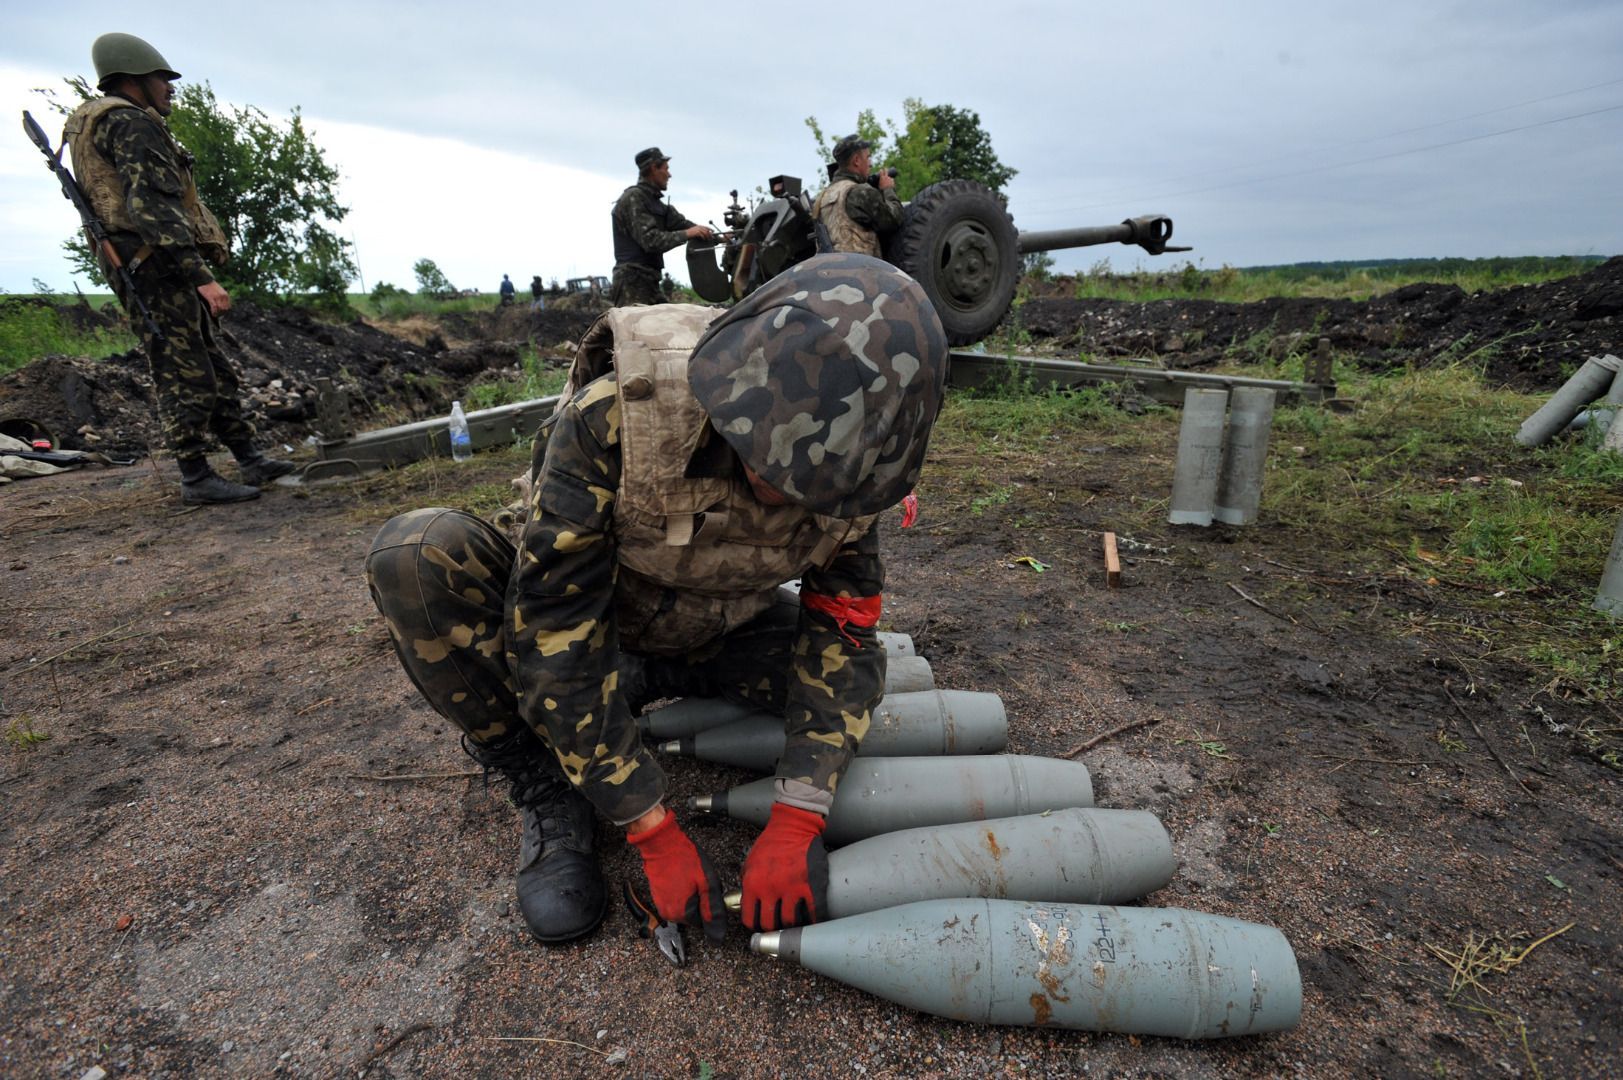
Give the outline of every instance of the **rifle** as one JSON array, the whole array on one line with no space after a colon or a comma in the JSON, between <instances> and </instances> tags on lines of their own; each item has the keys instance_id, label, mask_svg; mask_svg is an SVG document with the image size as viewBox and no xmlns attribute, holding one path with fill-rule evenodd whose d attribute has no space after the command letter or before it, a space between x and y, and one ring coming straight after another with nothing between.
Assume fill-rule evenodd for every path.
<instances>
[{"instance_id":1,"label":"rifle","mask_svg":"<svg viewBox=\"0 0 1623 1080\"><path fill-rule=\"evenodd\" d=\"M99 249L124 286L124 292L142 319L147 330L157 342L164 342L164 335L149 309L137 291L133 277L111 243L105 226L96 215L83 191L72 174L61 162L61 154L66 145L53 151L47 136L28 111L23 110L23 124L26 134L47 158L47 166L58 178L65 198L69 200L78 212L93 249Z\"/></svg>"}]
</instances>

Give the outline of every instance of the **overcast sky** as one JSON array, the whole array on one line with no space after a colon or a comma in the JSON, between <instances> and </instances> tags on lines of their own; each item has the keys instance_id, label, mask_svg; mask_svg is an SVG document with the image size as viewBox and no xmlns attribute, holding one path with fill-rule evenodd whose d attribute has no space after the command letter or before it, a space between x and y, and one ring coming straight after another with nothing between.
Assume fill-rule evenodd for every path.
<instances>
[{"instance_id":1,"label":"overcast sky","mask_svg":"<svg viewBox=\"0 0 1623 1080\"><path fill-rule=\"evenodd\" d=\"M340 192L366 288L384 280L412 288L412 262L433 257L455 284L493 289L505 271L517 281L611 271L608 213L618 192L634 179L633 153L655 142L673 157L670 198L692 220L719 222L730 187L747 193L780 171L813 178L821 166L803 118L814 114L831 135L850 129L862 107L899 119L905 97L977 111L1002 161L1020 171L1007 190L1016 226L1031 229L1107 223L1146 212L1167 212L1204 267L1380 257L1618 254L1623 242L1623 2L1291 2L1122 4L961 2L795 5L606 2L461 5L442 2L135 5L5 0L7 33L0 37L0 98L33 111L56 140L61 123L29 89L92 73L88 47L98 33L115 30L145 36L188 81L208 80L222 99L283 117L297 105L342 177ZM0 144L0 289L27 292L34 277L62 289L72 280L58 247L77 222L31 144L16 127ZM1174 262L1118 245L1059 254L1061 268L1085 268L1107 255L1117 269ZM680 249L667 262L684 278Z\"/></svg>"}]
</instances>

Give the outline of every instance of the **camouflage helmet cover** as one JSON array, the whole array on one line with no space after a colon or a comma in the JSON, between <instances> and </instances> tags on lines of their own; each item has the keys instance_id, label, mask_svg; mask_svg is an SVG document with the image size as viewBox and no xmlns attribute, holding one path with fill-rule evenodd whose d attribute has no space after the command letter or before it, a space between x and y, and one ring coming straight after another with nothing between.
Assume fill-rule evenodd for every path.
<instances>
[{"instance_id":1,"label":"camouflage helmet cover","mask_svg":"<svg viewBox=\"0 0 1623 1080\"><path fill-rule=\"evenodd\" d=\"M108 33L97 37L92 46L92 60L96 71L98 88L105 89L109 81L119 75L141 76L151 74L159 74L172 81L181 77L155 48L139 37L124 33Z\"/></svg>"},{"instance_id":2,"label":"camouflage helmet cover","mask_svg":"<svg viewBox=\"0 0 1623 1080\"><path fill-rule=\"evenodd\" d=\"M843 164L851 157L859 151L872 148L873 143L856 134L852 134L840 138L835 144L832 152L834 160L837 164Z\"/></svg>"},{"instance_id":3,"label":"camouflage helmet cover","mask_svg":"<svg viewBox=\"0 0 1623 1080\"><path fill-rule=\"evenodd\" d=\"M949 344L938 316L919 284L895 266L867 256L842 253L814 256L769 281L711 325L690 356L688 374L691 389L726 442L762 480L794 502L820 513L846 518L876 513L901 501L916 484L945 389Z\"/></svg>"}]
</instances>

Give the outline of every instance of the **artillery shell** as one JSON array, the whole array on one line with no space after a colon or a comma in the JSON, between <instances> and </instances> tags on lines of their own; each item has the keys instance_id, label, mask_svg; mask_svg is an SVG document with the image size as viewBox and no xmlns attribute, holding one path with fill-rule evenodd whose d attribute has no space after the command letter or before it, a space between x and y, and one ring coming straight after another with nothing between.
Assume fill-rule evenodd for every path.
<instances>
[{"instance_id":1,"label":"artillery shell","mask_svg":"<svg viewBox=\"0 0 1623 1080\"><path fill-rule=\"evenodd\" d=\"M899 830L1091 806L1093 802L1091 775L1080 762L1021 755L963 757L856 758L837 788L823 837L831 846ZM775 781L769 777L718 794L690 799L688 809L725 815L765 826L775 795Z\"/></svg>"},{"instance_id":2,"label":"artillery shell","mask_svg":"<svg viewBox=\"0 0 1623 1080\"><path fill-rule=\"evenodd\" d=\"M1145 811L1070 808L1049 813L905 830L872 837L828 852L827 918L841 918L925 899L985 898L1076 903L1117 903L1139 898L1168 884L1176 870L1170 839L1157 817ZM737 910L740 900L736 892L726 898L728 908Z\"/></svg>"},{"instance_id":3,"label":"artillery shell","mask_svg":"<svg viewBox=\"0 0 1623 1080\"><path fill-rule=\"evenodd\" d=\"M961 691L922 691L886 696L873 711L870 727L859 743L858 754L870 757L962 755L998 753L1007 747L1007 720L1003 704L996 694ZM773 772L786 743L782 717L762 712L661 745L660 750L761 772Z\"/></svg>"},{"instance_id":4,"label":"artillery shell","mask_svg":"<svg viewBox=\"0 0 1623 1080\"><path fill-rule=\"evenodd\" d=\"M1212 1038L1288 1030L1300 1021L1302 998L1300 972L1288 941L1275 928L1179 909L1130 908L982 899L925 901L783 931L753 935L750 945L755 952L778 956L885 999L934 1015L977 1023L1052 1027L1185 1038Z\"/></svg>"}]
</instances>

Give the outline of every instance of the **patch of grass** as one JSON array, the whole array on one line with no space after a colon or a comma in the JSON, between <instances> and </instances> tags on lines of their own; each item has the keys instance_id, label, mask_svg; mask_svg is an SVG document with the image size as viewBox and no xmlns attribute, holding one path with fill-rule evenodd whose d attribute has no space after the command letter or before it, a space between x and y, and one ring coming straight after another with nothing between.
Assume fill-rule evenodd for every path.
<instances>
[{"instance_id":1,"label":"patch of grass","mask_svg":"<svg viewBox=\"0 0 1623 1080\"><path fill-rule=\"evenodd\" d=\"M1613 621L1596 616L1588 629L1594 633L1568 640L1543 639L1530 643L1525 650L1525 659L1551 675L1546 689L1560 697L1574 697L1586 700L1607 700L1617 697L1623 689L1623 672L1619 666L1623 656L1623 634Z\"/></svg>"},{"instance_id":2,"label":"patch of grass","mask_svg":"<svg viewBox=\"0 0 1623 1080\"><path fill-rule=\"evenodd\" d=\"M373 529L391 516L424 506L440 505L461 509L480 516L490 516L511 503L515 497L510 481L530 466L531 444L522 440L509 447L479 451L468 463L454 463L448 458L433 457L354 481L351 487L355 494L355 515L362 526Z\"/></svg>"},{"instance_id":3,"label":"patch of grass","mask_svg":"<svg viewBox=\"0 0 1623 1080\"><path fill-rule=\"evenodd\" d=\"M125 329L81 331L60 316L54 306L14 299L0 303L0 373L18 369L46 355L60 354L98 359L135 348L138 343L136 337Z\"/></svg>"},{"instance_id":4,"label":"patch of grass","mask_svg":"<svg viewBox=\"0 0 1623 1080\"><path fill-rule=\"evenodd\" d=\"M521 373L518 377L480 383L469 388L465 405L470 409L484 409L547 397L559 393L567 377L566 369L555 366L547 366L532 345L521 349L520 360Z\"/></svg>"},{"instance_id":5,"label":"patch of grass","mask_svg":"<svg viewBox=\"0 0 1623 1080\"><path fill-rule=\"evenodd\" d=\"M1096 436L1108 432L1117 437L1132 437L1134 426L1118 422L1122 415L1109 400L1104 390L1092 387L1069 391L1034 388L1028 379L1012 369L1008 379L992 385L950 394L937 425L937 436L951 441L966 440L980 452L994 449L1025 450L1041 445L1042 441L1071 438L1085 431Z\"/></svg>"},{"instance_id":6,"label":"patch of grass","mask_svg":"<svg viewBox=\"0 0 1623 1080\"><path fill-rule=\"evenodd\" d=\"M15 751L21 753L36 750L41 743L50 740L51 734L36 730L30 718L25 715L13 720L5 729L4 736L6 743Z\"/></svg>"},{"instance_id":7,"label":"patch of grass","mask_svg":"<svg viewBox=\"0 0 1623 1080\"><path fill-rule=\"evenodd\" d=\"M1504 257L1481 259L1423 259L1333 263L1311 263L1269 267L1208 269L1193 261L1161 265L1152 270L1115 274L1106 258L1075 279L1075 294L1079 299L1096 298L1136 301L1194 298L1228 302L1248 302L1274 297L1340 298L1362 300L1415 283L1453 284L1468 292L1556 280L1588 271L1603 261L1600 257L1570 256L1562 257Z\"/></svg>"},{"instance_id":8,"label":"patch of grass","mask_svg":"<svg viewBox=\"0 0 1623 1080\"><path fill-rule=\"evenodd\" d=\"M973 498L970 503L970 512L977 515L984 513L988 508L1008 503L1013 491L1007 487L999 487L986 494Z\"/></svg>"},{"instance_id":9,"label":"patch of grass","mask_svg":"<svg viewBox=\"0 0 1623 1080\"><path fill-rule=\"evenodd\" d=\"M1188 743L1192 743L1206 755L1223 760L1233 760L1224 742L1210 739L1180 739L1174 740L1174 745L1182 745Z\"/></svg>"},{"instance_id":10,"label":"patch of grass","mask_svg":"<svg viewBox=\"0 0 1623 1080\"><path fill-rule=\"evenodd\" d=\"M1440 748L1446 752L1455 753L1464 752L1467 748L1467 744L1447 729L1439 729L1436 736L1436 740Z\"/></svg>"},{"instance_id":11,"label":"patch of grass","mask_svg":"<svg viewBox=\"0 0 1623 1080\"><path fill-rule=\"evenodd\" d=\"M1351 395L1362 403L1347 416L1306 405L1277 412L1270 474L1264 493L1265 512L1293 525L1401 550L1412 568L1428 576L1447 576L1496 587L1594 587L1621 505L1615 493L1623 475L1623 458L1581 440L1566 440L1533 452L1517 447L1509 436L1540 401L1533 396L1485 387L1474 368L1458 366L1357 379Z\"/></svg>"},{"instance_id":12,"label":"patch of grass","mask_svg":"<svg viewBox=\"0 0 1623 1080\"><path fill-rule=\"evenodd\" d=\"M443 299L409 292L399 292L375 298L367 294L352 293L348 295L349 305L366 317L385 320L405 319L414 316L434 316L452 313L471 313L497 310L499 306L499 293L482 293L475 296L460 296Z\"/></svg>"}]
</instances>

